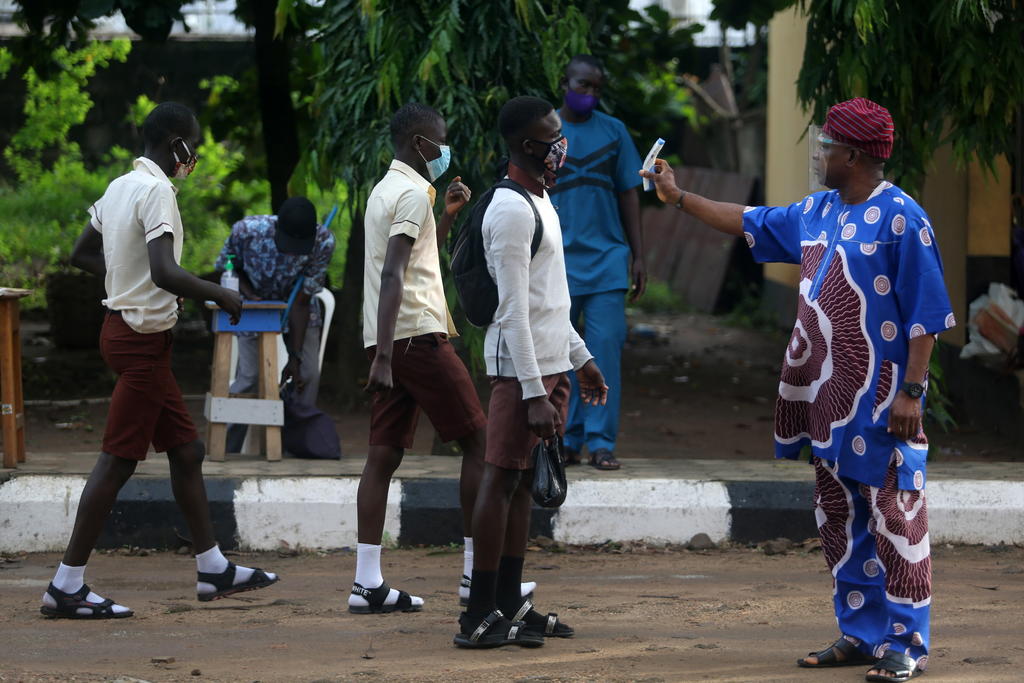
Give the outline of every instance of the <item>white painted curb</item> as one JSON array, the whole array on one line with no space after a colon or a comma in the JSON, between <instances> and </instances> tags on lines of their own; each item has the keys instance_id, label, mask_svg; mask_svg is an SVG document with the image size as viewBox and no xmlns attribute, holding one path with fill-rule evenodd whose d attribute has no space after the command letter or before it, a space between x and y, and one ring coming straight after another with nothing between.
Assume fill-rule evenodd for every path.
<instances>
[{"instance_id":1,"label":"white painted curb","mask_svg":"<svg viewBox=\"0 0 1024 683\"><path fill-rule=\"evenodd\" d=\"M239 545L246 550L275 550L283 540L292 547L325 548L355 547L357 543L357 519L356 502L359 479L354 477L297 477L293 478L258 478L242 480L233 497ZM402 488L401 480L392 480L388 497L384 528L385 538L396 542L399 537Z\"/></svg>"},{"instance_id":2,"label":"white painted curb","mask_svg":"<svg viewBox=\"0 0 1024 683\"><path fill-rule=\"evenodd\" d=\"M86 477L79 475L27 475L15 477L0 485L0 552L30 552L63 551L68 541L73 525L81 492L85 485Z\"/></svg>"},{"instance_id":3,"label":"white painted curb","mask_svg":"<svg viewBox=\"0 0 1024 683\"><path fill-rule=\"evenodd\" d=\"M588 544L608 541L643 541L655 543L687 543L695 533L705 532L716 542L726 540L730 535L731 505L726 486L720 482L689 480L649 479L645 480L587 480L571 482L565 502L554 516L553 527L555 539L570 544Z\"/></svg>"},{"instance_id":4,"label":"white painted curb","mask_svg":"<svg viewBox=\"0 0 1024 683\"><path fill-rule=\"evenodd\" d=\"M928 482L926 489L929 523L929 535L932 543L960 543L973 544L1024 543L1024 482L1018 481L959 480L933 480Z\"/></svg>"}]
</instances>

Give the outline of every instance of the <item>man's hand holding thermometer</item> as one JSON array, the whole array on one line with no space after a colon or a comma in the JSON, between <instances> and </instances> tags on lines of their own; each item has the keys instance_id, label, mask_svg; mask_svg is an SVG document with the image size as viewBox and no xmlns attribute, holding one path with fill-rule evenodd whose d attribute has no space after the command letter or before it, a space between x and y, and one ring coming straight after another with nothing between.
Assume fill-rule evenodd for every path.
<instances>
[{"instance_id":1,"label":"man's hand holding thermometer","mask_svg":"<svg viewBox=\"0 0 1024 683\"><path fill-rule=\"evenodd\" d=\"M658 138L647 155L643 163L643 170L654 172L655 168L655 162L665 143L665 139ZM643 182L645 191L651 191L654 186L651 180L645 178Z\"/></svg>"},{"instance_id":2,"label":"man's hand holding thermometer","mask_svg":"<svg viewBox=\"0 0 1024 683\"><path fill-rule=\"evenodd\" d=\"M739 204L711 200L696 194L686 192L677 186L674 173L670 165L663 159L655 159L650 170L647 165L638 172L644 178L645 186L651 182L661 201L687 213L717 230L724 233L737 236L743 236L743 215L745 207Z\"/></svg>"}]
</instances>

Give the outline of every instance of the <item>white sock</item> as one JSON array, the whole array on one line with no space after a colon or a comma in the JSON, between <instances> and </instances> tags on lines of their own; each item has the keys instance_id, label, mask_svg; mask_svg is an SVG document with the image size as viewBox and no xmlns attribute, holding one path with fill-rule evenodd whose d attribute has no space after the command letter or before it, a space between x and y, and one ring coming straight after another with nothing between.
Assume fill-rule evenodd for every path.
<instances>
[{"instance_id":1,"label":"white sock","mask_svg":"<svg viewBox=\"0 0 1024 683\"><path fill-rule=\"evenodd\" d=\"M227 570L229 562L220 550L217 544L208 550L196 555L197 572L219 574ZM236 564L233 586L249 581L253 575L254 569ZM212 593L218 589L212 584L205 582L197 582L197 593ZM264 572L271 580L277 576L271 572Z\"/></svg>"},{"instance_id":2,"label":"white sock","mask_svg":"<svg viewBox=\"0 0 1024 683\"><path fill-rule=\"evenodd\" d=\"M84 577L86 566L73 567L60 563L52 582L55 588L65 593L74 593L84 586ZM91 590L86 597L86 601L93 603L101 603L106 599ZM56 607L57 603L49 593L43 593L43 604L49 607ZM110 607L114 613L122 613L130 611L127 607L116 603ZM78 608L78 613L88 615L93 611L86 608Z\"/></svg>"},{"instance_id":3,"label":"white sock","mask_svg":"<svg viewBox=\"0 0 1024 683\"><path fill-rule=\"evenodd\" d=\"M380 567L381 545L357 543L357 552L355 582L368 589L378 588L384 581Z\"/></svg>"},{"instance_id":4,"label":"white sock","mask_svg":"<svg viewBox=\"0 0 1024 683\"><path fill-rule=\"evenodd\" d=\"M381 586L384 582L380 567L381 545L357 543L357 551L355 583L367 589L375 589ZM369 604L367 600L361 596L350 593L348 600L350 606L364 607ZM399 597L399 591L392 588L383 603L387 605L395 604ZM411 596L412 605L422 605L423 601L421 597Z\"/></svg>"},{"instance_id":5,"label":"white sock","mask_svg":"<svg viewBox=\"0 0 1024 683\"><path fill-rule=\"evenodd\" d=\"M473 562L474 554L472 537L464 537L464 545L465 543L464 556L463 575L468 578L472 578ZM536 589L536 582L525 582L521 584L521 596L524 598ZM470 588L462 585L460 581L459 594L460 599L469 599Z\"/></svg>"},{"instance_id":6,"label":"white sock","mask_svg":"<svg viewBox=\"0 0 1024 683\"><path fill-rule=\"evenodd\" d=\"M463 575L470 578L472 575L474 551L473 550L473 541L472 537L464 537L464 554Z\"/></svg>"}]
</instances>

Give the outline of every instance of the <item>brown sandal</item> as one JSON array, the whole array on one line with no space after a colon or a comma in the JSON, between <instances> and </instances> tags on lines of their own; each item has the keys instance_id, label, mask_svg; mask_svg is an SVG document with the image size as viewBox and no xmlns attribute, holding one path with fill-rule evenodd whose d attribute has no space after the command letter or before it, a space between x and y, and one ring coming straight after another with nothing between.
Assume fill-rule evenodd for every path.
<instances>
[{"instance_id":1,"label":"brown sandal","mask_svg":"<svg viewBox=\"0 0 1024 683\"><path fill-rule=\"evenodd\" d=\"M621 465L610 450L606 449L599 449L591 453L590 458L590 465L599 470L606 471L611 471L620 469Z\"/></svg>"},{"instance_id":2,"label":"brown sandal","mask_svg":"<svg viewBox=\"0 0 1024 683\"><path fill-rule=\"evenodd\" d=\"M865 655L851 642L845 637L841 637L832 644L821 651L808 653L807 657L816 657L818 661L813 664L806 661L806 657L797 660L797 665L804 668L829 668L849 666L858 666L867 663L875 662L875 658ZM843 660L838 658L837 653L843 656Z\"/></svg>"}]
</instances>

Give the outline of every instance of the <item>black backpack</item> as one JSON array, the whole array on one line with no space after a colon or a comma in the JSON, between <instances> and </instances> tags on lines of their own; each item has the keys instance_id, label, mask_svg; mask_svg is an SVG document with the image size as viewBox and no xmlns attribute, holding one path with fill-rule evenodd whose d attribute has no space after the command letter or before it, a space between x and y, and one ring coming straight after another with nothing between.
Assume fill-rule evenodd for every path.
<instances>
[{"instance_id":1,"label":"black backpack","mask_svg":"<svg viewBox=\"0 0 1024 683\"><path fill-rule=\"evenodd\" d=\"M538 212L526 189L518 183L506 178L487 190L474 207L467 222L461 227L451 250L451 268L458 298L469 322L477 327L487 327L492 321L498 306L498 289L487 268L482 235L482 225L485 213L497 188L504 188L516 191L526 199L533 211L536 223L531 246L531 257L536 255L543 235L543 225Z\"/></svg>"}]
</instances>

